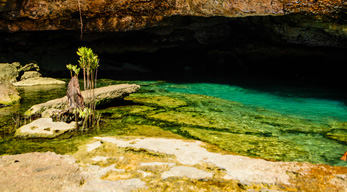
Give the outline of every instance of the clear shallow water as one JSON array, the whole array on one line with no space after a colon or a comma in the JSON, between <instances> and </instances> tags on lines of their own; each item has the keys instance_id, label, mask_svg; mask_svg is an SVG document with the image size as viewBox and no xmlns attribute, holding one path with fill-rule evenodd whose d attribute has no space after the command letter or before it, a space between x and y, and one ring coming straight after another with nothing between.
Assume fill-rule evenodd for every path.
<instances>
[{"instance_id":1,"label":"clear shallow water","mask_svg":"<svg viewBox=\"0 0 347 192\"><path fill-rule=\"evenodd\" d=\"M347 116L346 108L340 101L313 97L314 93L306 94L284 88L270 91L255 90L233 85L202 83L189 83L183 84L149 81L123 82L108 80L100 80L100 86L123 83L136 83L142 86L139 93L130 95L130 97L148 98L148 102L113 108L105 113L103 118L109 122L100 131L81 134L77 132L74 136L62 137L52 140L26 140L13 138L14 130L10 130L14 123L13 113L22 113L32 105L64 96L66 92L66 87L45 88L36 90L32 88L20 90L22 98L20 105L0 109L0 154L21 153L35 151L54 151L58 153L65 153L77 148L76 144L86 138L101 134L106 135L118 135L128 132L128 125L144 126L144 131L138 134L148 134L144 125L155 125L163 129L179 133L180 129L188 132L193 137L218 145L224 149L244 155L284 161L296 161L346 166L346 162L339 160L342 154L347 150L346 139L340 137L347 137L347 125L340 123L346 122ZM188 106L180 107L165 107L165 103L176 105L178 101L187 102ZM201 103L195 94L211 96L218 98L201 98ZM246 107L235 105L228 101L242 102ZM156 107L160 102L165 108ZM170 98L177 98L177 100L170 101ZM146 106L150 112L146 113ZM179 121L170 121L177 118Z\"/></svg>"},{"instance_id":2,"label":"clear shallow water","mask_svg":"<svg viewBox=\"0 0 347 192\"><path fill-rule=\"evenodd\" d=\"M334 120L347 121L347 107L340 101L328 99L324 99L311 97L311 93L309 97L304 97L303 93L296 93L298 96L291 94L281 94L278 92L268 92L243 88L235 85L216 84L208 83L189 83L185 84L162 84L162 88L168 91L181 93L198 94L216 97L249 105L263 108L286 114L297 115L297 117L321 122Z\"/></svg>"}]
</instances>

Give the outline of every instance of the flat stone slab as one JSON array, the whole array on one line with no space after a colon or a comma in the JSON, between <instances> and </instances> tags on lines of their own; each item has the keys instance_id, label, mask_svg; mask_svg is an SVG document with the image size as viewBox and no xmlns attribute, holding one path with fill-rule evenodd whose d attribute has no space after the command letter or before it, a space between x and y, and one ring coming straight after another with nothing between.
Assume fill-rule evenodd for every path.
<instances>
[{"instance_id":1,"label":"flat stone slab","mask_svg":"<svg viewBox=\"0 0 347 192\"><path fill-rule=\"evenodd\" d=\"M140 87L140 85L132 84L119 84L117 85L112 85L104 87L94 89L94 100L95 98L97 104L104 103L117 99L122 99L132 93L136 92ZM67 108L67 96L60 98L48 101L48 102L35 105L25 112L25 115L30 116L36 114L41 114L45 111L49 109L57 109L61 110L62 109ZM81 91L82 95L85 101L88 101L92 96L92 94L88 91Z\"/></svg>"},{"instance_id":2,"label":"flat stone slab","mask_svg":"<svg viewBox=\"0 0 347 192\"><path fill-rule=\"evenodd\" d=\"M96 137L89 142L93 143L103 141L96 150L87 151L87 144L82 145L73 157L66 155L58 155L54 153L32 153L16 155L8 155L0 156L0 191L61 191L78 192L91 191L95 192L120 191L347 191L347 168L343 167L305 163L291 162L274 162L242 156L216 153L208 151L202 146L206 144L199 141L191 141L174 139L154 138L131 138L127 137L123 139L115 137ZM130 149L140 148L142 152L138 153L120 149L124 147ZM270 176L278 180L271 184ZM95 162L95 160L105 160L109 162ZM171 168L165 164L176 164ZM290 177L289 181L283 175L285 174ZM178 155L183 152L185 157Z\"/></svg>"},{"instance_id":3,"label":"flat stone slab","mask_svg":"<svg viewBox=\"0 0 347 192\"><path fill-rule=\"evenodd\" d=\"M65 82L63 81L52 78L46 77L36 77L34 78L30 78L26 79L13 83L14 86L27 86L44 85L61 84L65 84Z\"/></svg>"},{"instance_id":4,"label":"flat stone slab","mask_svg":"<svg viewBox=\"0 0 347 192\"><path fill-rule=\"evenodd\" d=\"M208 172L198 169L194 167L181 166L177 166L170 169L170 170L165 172L162 174L162 178L165 179L171 177L187 177L192 179L196 179L209 178L213 177L213 173Z\"/></svg>"},{"instance_id":5,"label":"flat stone slab","mask_svg":"<svg viewBox=\"0 0 347 192\"><path fill-rule=\"evenodd\" d=\"M123 140L112 137L94 137L98 140L115 144L119 147L130 147L138 149L144 149L166 154L174 155L181 164L193 166L194 164L205 163L214 165L225 171L224 179L238 180L240 183L249 184L259 183L274 184L280 183L290 185L290 178L287 172L290 171L296 172L298 168L292 165L289 169L288 163L284 162L274 162L261 159L256 159L248 157L235 155L225 155L217 153L213 153L201 146L203 143L199 141L194 141L190 142L176 139L152 138L148 138L128 140ZM183 171L181 167L177 168L177 167L170 172L165 173L163 177L168 177L171 175L186 175L185 171Z\"/></svg>"},{"instance_id":6,"label":"flat stone slab","mask_svg":"<svg viewBox=\"0 0 347 192\"><path fill-rule=\"evenodd\" d=\"M129 192L135 190L139 188L147 188L145 184L147 184L145 182L137 178L132 178L134 179L122 180L114 181L104 180L98 179L100 180L92 180L88 181L83 185L82 190L82 191L89 192L116 192L114 191L121 192Z\"/></svg>"},{"instance_id":7,"label":"flat stone slab","mask_svg":"<svg viewBox=\"0 0 347 192\"><path fill-rule=\"evenodd\" d=\"M147 163L141 163L140 166L165 166L172 167L176 165L175 163L158 162L151 162Z\"/></svg>"},{"instance_id":8,"label":"flat stone slab","mask_svg":"<svg viewBox=\"0 0 347 192\"><path fill-rule=\"evenodd\" d=\"M65 191L79 191L77 190L84 179L73 157L66 155L59 155L51 152L41 153L34 152L36 153L30 153L15 155L8 155L0 156L0 191L4 192L7 191L11 192L28 191L48 191L52 192Z\"/></svg>"},{"instance_id":9,"label":"flat stone slab","mask_svg":"<svg viewBox=\"0 0 347 192\"><path fill-rule=\"evenodd\" d=\"M53 122L51 118L41 118L21 127L16 131L15 136L20 137L39 138L43 137L44 138L53 138L58 136L70 130L76 129L75 128L75 122L68 123L62 122Z\"/></svg>"}]
</instances>

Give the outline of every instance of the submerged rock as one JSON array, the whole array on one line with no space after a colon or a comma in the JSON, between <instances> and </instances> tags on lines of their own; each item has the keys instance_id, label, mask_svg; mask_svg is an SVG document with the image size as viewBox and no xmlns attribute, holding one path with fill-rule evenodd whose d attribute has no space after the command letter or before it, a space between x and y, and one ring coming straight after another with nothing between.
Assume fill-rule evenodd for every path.
<instances>
[{"instance_id":1,"label":"submerged rock","mask_svg":"<svg viewBox=\"0 0 347 192\"><path fill-rule=\"evenodd\" d=\"M3 106L11 105L19 102L20 98L18 91L10 84L4 85L5 84L0 84L0 107Z\"/></svg>"},{"instance_id":2,"label":"submerged rock","mask_svg":"<svg viewBox=\"0 0 347 192\"><path fill-rule=\"evenodd\" d=\"M113 85L105 87L97 88L94 91L94 98L97 104L107 103L108 102L117 99L122 99L126 96L137 91L140 87L139 85L133 84L121 84L117 85ZM66 96L64 97L49 101L45 103L39 104L32 106L29 110L25 112L25 115L30 116L36 114L41 114L45 111L49 109L63 109L67 107L67 98ZM85 101L87 101L92 98L92 93L89 91L82 91L82 95Z\"/></svg>"},{"instance_id":3,"label":"submerged rock","mask_svg":"<svg viewBox=\"0 0 347 192\"><path fill-rule=\"evenodd\" d=\"M41 118L21 127L16 131L15 136L19 137L40 138L53 138L58 136L70 130L76 129L75 128L75 122L68 123L62 122L53 122L51 118Z\"/></svg>"}]
</instances>

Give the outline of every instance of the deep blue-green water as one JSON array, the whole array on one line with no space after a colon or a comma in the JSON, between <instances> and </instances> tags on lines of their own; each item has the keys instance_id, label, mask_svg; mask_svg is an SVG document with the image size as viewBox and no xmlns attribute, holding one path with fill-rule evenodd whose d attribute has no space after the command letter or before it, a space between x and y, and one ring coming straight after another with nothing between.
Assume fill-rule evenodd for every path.
<instances>
[{"instance_id":1,"label":"deep blue-green water","mask_svg":"<svg viewBox=\"0 0 347 192\"><path fill-rule=\"evenodd\" d=\"M282 88L281 90L264 91L239 87L241 86L209 83L194 83L176 84L170 83L168 84L162 84L162 88L168 91L181 93L198 94L216 97L238 102L248 105L259 107L282 113L296 115L299 117L317 121L334 120L347 121L347 108L343 102L337 100L320 98L314 97L314 94L310 92L302 93L295 90L291 90L289 91Z\"/></svg>"}]
</instances>

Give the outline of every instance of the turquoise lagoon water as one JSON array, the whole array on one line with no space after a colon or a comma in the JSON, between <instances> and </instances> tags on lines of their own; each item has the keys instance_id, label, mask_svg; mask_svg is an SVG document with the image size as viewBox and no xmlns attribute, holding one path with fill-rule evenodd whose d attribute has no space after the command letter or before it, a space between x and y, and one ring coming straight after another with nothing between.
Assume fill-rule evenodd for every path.
<instances>
[{"instance_id":1,"label":"turquoise lagoon water","mask_svg":"<svg viewBox=\"0 0 347 192\"><path fill-rule=\"evenodd\" d=\"M313 93L308 92L306 97L304 93L300 93L300 89L294 90L290 90L290 94L281 88L281 90L264 91L246 88L235 85L208 83L193 83L179 84L169 83L167 84L162 84L161 87L168 91L182 93L207 95L241 103L248 105L262 108L286 114L297 115L297 117L323 122L327 120L332 120L347 121L347 108L343 102L337 100L318 98L313 97ZM284 95L282 91L286 93Z\"/></svg>"},{"instance_id":2,"label":"turquoise lagoon water","mask_svg":"<svg viewBox=\"0 0 347 192\"><path fill-rule=\"evenodd\" d=\"M321 97L315 97L315 91L311 92L306 90L305 93L296 88L289 90L285 86L279 89L273 88L272 91L242 87L243 86L211 83L172 83L152 81L142 81L122 82L110 80L101 80L99 85L104 86L112 84L127 83L132 83L141 84L144 94L157 94L159 91L161 95L168 93L200 94L237 102L253 107L277 112L285 116L299 118L317 123L328 131L312 131L300 132L282 131L287 128L278 131L271 128L266 132L274 131L269 141L274 138L278 141L273 148L279 148L277 153L282 154L289 153L291 148L286 146L299 146L292 151L298 150L307 155L302 157L294 155L288 158L284 156L282 160L287 161L305 161L313 163L323 163L333 165L347 166L347 163L338 159L347 149L347 145L343 142L325 136L331 130L331 122L335 122L340 123L347 122L347 109L343 102L338 100ZM11 107L0 108L0 130L3 141L0 142L0 146L11 145L15 143L19 143L23 146L27 146L29 141L31 146L35 145L38 148L43 148L37 144L35 140L22 141L5 135L6 134L12 134L15 132L5 130L5 127L13 124L13 118L9 116L14 113L23 112L34 104L43 102L60 97L65 95L66 86L49 88L34 90L33 88L21 90L20 91L22 97L21 104ZM346 126L336 126L332 134L338 133L339 137L347 132ZM251 152L245 155L258 156L254 150L248 150ZM246 145L250 141L244 140L243 141ZM262 146L261 139L257 145ZM54 142L52 146L49 150L54 149ZM267 136L258 136L266 139ZM266 150L267 146L261 149ZM48 92L53 94L44 94ZM283 143L283 149L280 149Z\"/></svg>"},{"instance_id":3,"label":"turquoise lagoon water","mask_svg":"<svg viewBox=\"0 0 347 192\"><path fill-rule=\"evenodd\" d=\"M207 83L184 83L182 84L168 83L160 85L162 89L171 92L205 95L242 103L255 109L263 109L281 114L290 121L297 119L302 119L297 123L293 123L290 128L285 125L276 125L271 137L267 140L266 136L260 136L258 146L252 147L244 153L251 156L259 156L260 151L268 151L275 150L275 153L283 154L279 159L286 161L293 161L319 163L341 166L347 166L347 163L339 159L346 150L347 152L347 146L345 142L347 137L347 130L346 126L347 118L347 109L342 100L333 99L333 94L326 90L308 89L303 90L299 88L282 87L267 89L260 89L244 88L240 86L234 85ZM274 147L267 146L262 147L262 142L267 141L271 142L275 139ZM250 141L246 139L241 139L238 144L248 146ZM253 129L264 129L261 127L253 127ZM294 147L288 147L288 144ZM307 127L302 129L300 127Z\"/></svg>"}]
</instances>

